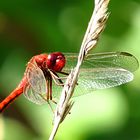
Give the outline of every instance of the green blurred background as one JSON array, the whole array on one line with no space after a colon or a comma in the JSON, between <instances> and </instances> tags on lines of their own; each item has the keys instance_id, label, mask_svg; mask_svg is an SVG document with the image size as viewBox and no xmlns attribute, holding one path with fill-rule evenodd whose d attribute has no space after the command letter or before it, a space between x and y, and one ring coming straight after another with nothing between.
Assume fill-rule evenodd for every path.
<instances>
[{"instance_id":1,"label":"green blurred background","mask_svg":"<svg viewBox=\"0 0 140 140\"><path fill-rule=\"evenodd\" d=\"M67 52L78 52L80 47L81 42L93 9L93 0L62 0L58 2L53 0L39 0L41 1L33 0L1 0L0 3L0 100L4 99L16 86L22 78L25 68L25 66L28 61L33 55L46 52L58 51ZM135 79L130 83L114 88L96 91L92 94L87 95L77 98L71 112L60 127L55 140L135 140L140 140L140 88L139 84L140 78L140 70L135 72ZM93 52L118 51L126 51L136 56L140 60L140 0L114 0L110 1L109 10L111 13L105 30L101 37L97 47ZM38 106L30 102L21 95L14 103L10 105L0 117L0 140L47 140L52 128L52 123L53 115L47 104L42 106Z\"/></svg>"}]
</instances>

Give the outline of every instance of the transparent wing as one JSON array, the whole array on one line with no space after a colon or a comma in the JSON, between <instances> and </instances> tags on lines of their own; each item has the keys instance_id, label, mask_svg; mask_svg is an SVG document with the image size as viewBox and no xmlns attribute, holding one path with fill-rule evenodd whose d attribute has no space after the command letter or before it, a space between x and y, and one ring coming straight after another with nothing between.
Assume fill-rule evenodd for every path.
<instances>
[{"instance_id":1,"label":"transparent wing","mask_svg":"<svg viewBox=\"0 0 140 140\"><path fill-rule=\"evenodd\" d=\"M38 93L42 93L42 94L47 92L46 80L42 70L39 68L35 62L33 63L29 62L29 63L28 65L25 73L28 81L31 86L33 89L34 90Z\"/></svg>"},{"instance_id":2,"label":"transparent wing","mask_svg":"<svg viewBox=\"0 0 140 140\"><path fill-rule=\"evenodd\" d=\"M76 87L74 95L76 96L91 92L91 91L99 89L103 89L112 87L120 85L128 82L132 80L133 80L133 75L131 72L135 71L139 66L138 60L132 55L128 53L124 52L105 52L107 53L102 53L90 54L86 57L80 69L80 73L78 81L78 85ZM69 72L76 64L77 62L77 54L66 54L66 61L67 59L66 68L63 70Z\"/></svg>"},{"instance_id":3,"label":"transparent wing","mask_svg":"<svg viewBox=\"0 0 140 140\"><path fill-rule=\"evenodd\" d=\"M109 88L117 86L124 84L133 80L133 74L131 72L121 68L96 68L94 69L86 69L81 71L78 80L78 82L74 91L73 97L75 97L86 94L93 92L94 90L103 89ZM59 96L61 92L63 87L61 86L57 86L54 84L53 83L52 89L53 97L59 97ZM65 84L66 77L63 77L63 81Z\"/></svg>"},{"instance_id":4,"label":"transparent wing","mask_svg":"<svg viewBox=\"0 0 140 140\"><path fill-rule=\"evenodd\" d=\"M124 52L109 52L107 53L98 53L94 55L93 54L89 54L85 60L85 63L90 66L88 67L101 68L109 68L107 67L114 68L122 68L131 72L133 72L137 70L139 66L138 60L132 55L128 53Z\"/></svg>"},{"instance_id":5,"label":"transparent wing","mask_svg":"<svg viewBox=\"0 0 140 140\"><path fill-rule=\"evenodd\" d=\"M29 62L25 73L27 79L27 83L28 83L26 87L24 89L24 94L26 98L33 102L37 104L41 104L45 103L46 96L47 92L47 84L46 84L47 82L42 71L37 65L35 62Z\"/></svg>"},{"instance_id":6,"label":"transparent wing","mask_svg":"<svg viewBox=\"0 0 140 140\"><path fill-rule=\"evenodd\" d=\"M133 80L133 74L131 72L124 69L118 68L98 68L88 70L88 72L81 71L80 76L79 74L78 85L76 87L75 91L74 96L78 96L83 94L90 93L92 91L99 89L104 89L117 86L131 81Z\"/></svg>"},{"instance_id":7,"label":"transparent wing","mask_svg":"<svg viewBox=\"0 0 140 140\"><path fill-rule=\"evenodd\" d=\"M138 60L132 55L128 53L124 52L104 52L106 53L101 53L91 54L87 55L87 56L84 61L81 67L81 71L85 71L85 69L92 68L122 68L132 72L138 69L139 65ZM74 53L67 53L69 54L65 54L66 58L66 65L64 69L64 71L70 72L70 69L74 68L77 62L77 58L78 54Z\"/></svg>"},{"instance_id":8,"label":"transparent wing","mask_svg":"<svg viewBox=\"0 0 140 140\"><path fill-rule=\"evenodd\" d=\"M32 102L36 104L41 105L46 103L48 102L44 99L46 99L46 95L44 93L43 95L39 93L34 90L33 89L29 84L25 86L24 90L24 94L27 99Z\"/></svg>"}]
</instances>

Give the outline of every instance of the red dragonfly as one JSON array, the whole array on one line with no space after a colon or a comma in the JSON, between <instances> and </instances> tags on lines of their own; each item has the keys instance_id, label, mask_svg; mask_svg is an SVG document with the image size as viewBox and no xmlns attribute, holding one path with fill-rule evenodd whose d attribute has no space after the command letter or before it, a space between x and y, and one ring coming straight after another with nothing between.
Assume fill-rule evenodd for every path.
<instances>
[{"instance_id":1,"label":"red dragonfly","mask_svg":"<svg viewBox=\"0 0 140 140\"><path fill-rule=\"evenodd\" d=\"M37 55L31 58L27 65L23 78L15 90L7 97L0 103L0 113L13 101L20 95L23 93L27 99L37 104L43 104L52 100L53 102L53 97L58 95L63 86L68 74L72 68L76 65L78 55L73 53L69 54L63 54L59 52L55 52L48 55L44 54ZM129 82L133 79L133 73L139 66L138 60L132 55L128 53L124 52L109 52L105 53L88 54L84 61L83 65L81 66L80 73L77 85L75 91L74 96L78 96L87 93L94 91L92 90L103 89L108 88L116 86Z\"/></svg>"}]
</instances>

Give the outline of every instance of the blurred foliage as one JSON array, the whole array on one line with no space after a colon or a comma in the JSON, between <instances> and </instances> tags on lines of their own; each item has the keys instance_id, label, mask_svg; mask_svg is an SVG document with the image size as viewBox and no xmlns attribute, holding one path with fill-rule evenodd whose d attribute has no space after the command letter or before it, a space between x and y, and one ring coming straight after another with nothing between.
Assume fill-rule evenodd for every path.
<instances>
[{"instance_id":1,"label":"blurred foliage","mask_svg":"<svg viewBox=\"0 0 140 140\"><path fill-rule=\"evenodd\" d=\"M1 74L0 83L0 97L1 101L16 87L23 75L25 68L25 66L28 61L33 55L41 53L54 51L71 52L78 52L85 31L92 12L93 4L92 0L84 1L86 0L62 0L58 2L49 0L39 0L41 1L33 0L5 0L0 2L0 76ZM79 97L74 100L76 100L70 114L60 128L56 136L56 140L72 139L77 140L121 140L128 139L133 140L140 139L140 132L139 134L140 126L140 90L139 86L140 76L140 70L135 72L135 77L134 81L116 88L97 91L93 94ZM140 39L139 40L140 32L140 0L116 0L114 1L110 1L109 10L111 13L105 30L101 37L98 45L94 52L115 51L124 51L134 54L140 61L140 53L139 49ZM53 113L48 109L48 105L38 106L28 101L21 95L14 103L10 105L0 117L0 139L5 140L20 140L24 139L29 140L44 140L48 138L52 128L52 121Z\"/></svg>"}]
</instances>

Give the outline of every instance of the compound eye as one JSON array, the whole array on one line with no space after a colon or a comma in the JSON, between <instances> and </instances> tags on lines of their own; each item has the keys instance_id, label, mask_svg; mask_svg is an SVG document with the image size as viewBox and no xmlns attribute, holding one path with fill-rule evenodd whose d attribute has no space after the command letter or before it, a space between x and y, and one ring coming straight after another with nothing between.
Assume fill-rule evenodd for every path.
<instances>
[{"instance_id":1,"label":"compound eye","mask_svg":"<svg viewBox=\"0 0 140 140\"><path fill-rule=\"evenodd\" d=\"M56 53L52 53L48 55L47 62L47 67L52 70L57 72L61 71L64 66L65 66L65 62L66 62L65 58L63 54L59 52L54 52Z\"/></svg>"}]
</instances>

